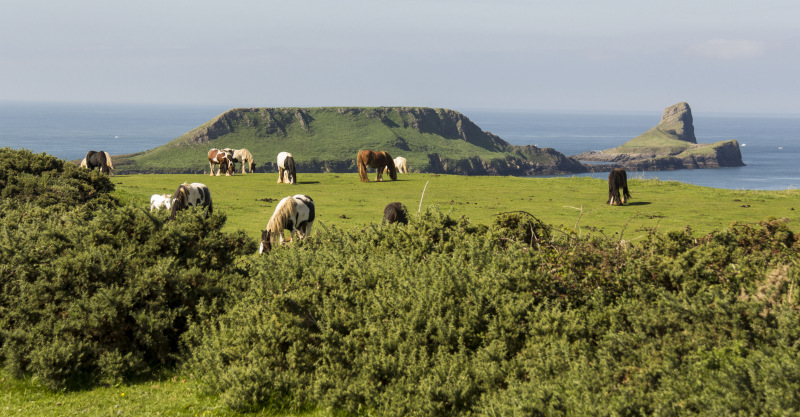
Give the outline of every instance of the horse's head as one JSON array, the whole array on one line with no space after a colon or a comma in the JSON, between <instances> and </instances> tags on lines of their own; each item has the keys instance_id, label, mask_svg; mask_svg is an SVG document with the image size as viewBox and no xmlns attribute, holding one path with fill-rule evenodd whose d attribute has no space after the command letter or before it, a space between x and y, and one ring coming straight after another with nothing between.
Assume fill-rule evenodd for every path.
<instances>
[{"instance_id":1,"label":"horse's head","mask_svg":"<svg viewBox=\"0 0 800 417\"><path fill-rule=\"evenodd\" d=\"M268 229L266 230L262 230L261 235L261 240L259 250L259 254L263 254L269 252L272 248L272 232Z\"/></svg>"}]
</instances>

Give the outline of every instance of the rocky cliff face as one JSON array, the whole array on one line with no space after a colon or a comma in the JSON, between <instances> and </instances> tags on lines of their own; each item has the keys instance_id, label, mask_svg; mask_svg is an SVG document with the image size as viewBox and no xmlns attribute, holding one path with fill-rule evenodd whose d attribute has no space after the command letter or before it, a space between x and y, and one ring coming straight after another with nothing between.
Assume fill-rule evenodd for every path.
<instances>
[{"instance_id":1,"label":"rocky cliff face","mask_svg":"<svg viewBox=\"0 0 800 417\"><path fill-rule=\"evenodd\" d=\"M659 124L646 132L617 148L583 153L574 157L580 160L585 161L607 162L612 164L605 167L621 167L631 170L663 170L709 168L744 166L738 142L734 140L724 141L711 144L697 144L691 111L688 103L679 103L665 109Z\"/></svg>"}]
</instances>

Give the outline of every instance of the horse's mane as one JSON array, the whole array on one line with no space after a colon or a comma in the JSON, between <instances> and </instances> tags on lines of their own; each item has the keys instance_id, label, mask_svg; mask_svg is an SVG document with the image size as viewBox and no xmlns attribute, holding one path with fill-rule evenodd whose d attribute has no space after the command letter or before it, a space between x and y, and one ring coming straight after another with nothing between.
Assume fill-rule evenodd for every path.
<instances>
[{"instance_id":1,"label":"horse's mane","mask_svg":"<svg viewBox=\"0 0 800 417\"><path fill-rule=\"evenodd\" d=\"M385 159L385 163L389 171L390 178L393 180L397 180L397 169L393 160L389 153L385 151L378 152L377 154Z\"/></svg>"},{"instance_id":2,"label":"horse's mane","mask_svg":"<svg viewBox=\"0 0 800 417\"><path fill-rule=\"evenodd\" d=\"M297 212L297 203L293 197L289 196L284 198L280 201L268 223L266 229L270 231L274 234L278 234L283 233L289 219L294 218Z\"/></svg>"},{"instance_id":3,"label":"horse's mane","mask_svg":"<svg viewBox=\"0 0 800 417\"><path fill-rule=\"evenodd\" d=\"M171 214L170 219L174 219L178 211L182 210L186 204L188 191L190 186L186 183L182 183L173 194L173 198L171 210Z\"/></svg>"}]
</instances>

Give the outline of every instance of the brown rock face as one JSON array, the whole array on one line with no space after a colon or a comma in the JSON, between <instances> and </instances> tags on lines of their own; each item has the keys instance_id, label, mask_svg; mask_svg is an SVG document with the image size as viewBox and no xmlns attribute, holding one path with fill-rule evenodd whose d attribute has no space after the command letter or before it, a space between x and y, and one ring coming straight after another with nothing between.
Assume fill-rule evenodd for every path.
<instances>
[{"instance_id":1,"label":"brown rock face","mask_svg":"<svg viewBox=\"0 0 800 417\"><path fill-rule=\"evenodd\" d=\"M660 123L657 127L666 133L675 135L677 139L692 143L697 143L693 125L693 119L690 106L685 101L666 108L663 113Z\"/></svg>"}]
</instances>

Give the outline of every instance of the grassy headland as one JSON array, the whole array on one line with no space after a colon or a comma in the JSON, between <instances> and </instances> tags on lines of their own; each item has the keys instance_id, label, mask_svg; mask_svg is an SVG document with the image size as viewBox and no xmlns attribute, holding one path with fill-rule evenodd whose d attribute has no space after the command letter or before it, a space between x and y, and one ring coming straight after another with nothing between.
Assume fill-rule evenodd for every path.
<instances>
[{"instance_id":1,"label":"grassy headland","mask_svg":"<svg viewBox=\"0 0 800 417\"><path fill-rule=\"evenodd\" d=\"M160 147L133 155L117 156L114 163L118 173L144 172L149 173L200 173L208 169L206 154L210 148L246 148L253 154L259 171L272 171L276 155L283 151L291 152L300 168L307 172L349 172L355 169L355 157L360 149L387 150L393 157L406 156L412 171L445 173L522 175L540 173L587 172L580 163L551 149L511 145L495 135L485 132L459 112L443 109L417 108L253 108L230 110L180 137Z\"/></svg>"}]
</instances>

